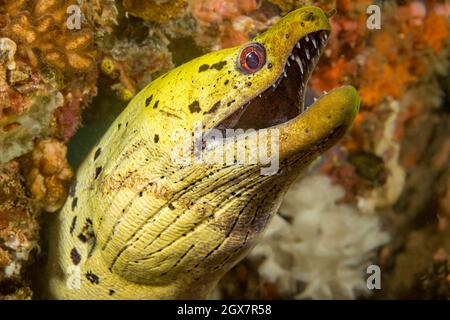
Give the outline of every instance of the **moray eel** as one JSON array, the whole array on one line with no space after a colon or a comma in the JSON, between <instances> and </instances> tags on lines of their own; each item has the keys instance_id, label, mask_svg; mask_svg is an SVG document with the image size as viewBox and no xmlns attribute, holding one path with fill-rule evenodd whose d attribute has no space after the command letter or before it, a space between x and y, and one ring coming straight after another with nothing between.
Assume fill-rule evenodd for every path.
<instances>
[{"instance_id":1,"label":"moray eel","mask_svg":"<svg viewBox=\"0 0 450 320\"><path fill-rule=\"evenodd\" d=\"M336 89L324 95L306 110L304 102L306 84L328 40L330 25L326 14L318 7L305 7L289 13L268 30L244 45L206 54L174 69L152 82L136 95L83 162L71 187L67 201L50 228L51 234L45 293L53 299L197 299L206 297L222 276L248 253L279 206L283 195L305 166L338 141L351 126L359 107L359 98L355 89L349 86ZM271 174L261 174L262 163L244 164L208 161L181 164L172 160L171 151L184 142L173 133L182 129L194 136L196 123L201 123L202 132L238 128L259 130L267 128L278 131L279 169ZM203 144L198 152L208 160L215 148L207 149ZM236 153L237 146L229 139L224 144ZM248 135L246 142L257 142L258 135ZM255 153L247 147L246 156Z\"/></svg>"}]
</instances>

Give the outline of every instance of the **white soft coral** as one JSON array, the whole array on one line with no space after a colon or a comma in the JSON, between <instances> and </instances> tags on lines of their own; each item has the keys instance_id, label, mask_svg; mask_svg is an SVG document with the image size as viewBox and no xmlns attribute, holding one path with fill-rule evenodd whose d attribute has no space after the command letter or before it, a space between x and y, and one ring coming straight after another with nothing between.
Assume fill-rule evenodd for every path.
<instances>
[{"instance_id":1,"label":"white soft coral","mask_svg":"<svg viewBox=\"0 0 450 320\"><path fill-rule=\"evenodd\" d=\"M336 200L342 197L344 192L342 187L332 185L329 178L321 175L307 176L289 190L279 211L291 221L289 222L278 215L274 217L262 241L252 252L252 256L261 256L265 258L259 270L260 274L266 279L277 283L280 290L286 294L293 295L297 298L330 299L353 299L357 293L367 292L366 281L366 268L376 248L386 243L389 239L388 234L380 229L379 219L375 216L362 216L355 207L343 204L336 204ZM299 288L301 284L307 285L302 292Z\"/></svg>"}]
</instances>

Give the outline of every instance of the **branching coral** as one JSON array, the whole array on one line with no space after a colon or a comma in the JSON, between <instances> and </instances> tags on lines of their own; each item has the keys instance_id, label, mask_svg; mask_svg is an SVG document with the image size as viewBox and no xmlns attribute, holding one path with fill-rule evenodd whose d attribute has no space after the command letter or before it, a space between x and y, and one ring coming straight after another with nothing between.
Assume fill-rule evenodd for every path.
<instances>
[{"instance_id":1,"label":"branching coral","mask_svg":"<svg viewBox=\"0 0 450 320\"><path fill-rule=\"evenodd\" d=\"M330 179L324 176L316 175L305 178L288 192L280 210L284 218L277 215L271 223L263 241L250 253L254 257L262 256L265 258L259 269L260 274L268 281L277 283L279 290L286 295L294 295L298 298L331 299L342 298L347 299L354 298L359 294L367 294L366 277L366 268L376 249L387 242L389 238L388 234L382 231L377 217L362 216L353 206L335 203L345 194L343 188L338 186L332 186ZM305 285L304 290L298 292L299 283Z\"/></svg>"}]
</instances>

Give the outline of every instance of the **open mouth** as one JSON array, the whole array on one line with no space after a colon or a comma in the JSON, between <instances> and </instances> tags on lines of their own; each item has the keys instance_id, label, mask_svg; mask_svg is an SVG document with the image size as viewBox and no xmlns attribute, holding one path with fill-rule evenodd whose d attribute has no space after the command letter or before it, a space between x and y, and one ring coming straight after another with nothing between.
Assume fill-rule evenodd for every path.
<instances>
[{"instance_id":1,"label":"open mouth","mask_svg":"<svg viewBox=\"0 0 450 320\"><path fill-rule=\"evenodd\" d=\"M308 109L308 107L305 102L305 95L308 81L328 41L329 31L325 30L315 32L311 33L300 39L295 45L291 53L285 62L285 66L278 79L268 88L218 124L215 128L220 130L231 129L242 129L246 130L251 128L257 130L272 127L286 122L300 115Z\"/></svg>"}]
</instances>

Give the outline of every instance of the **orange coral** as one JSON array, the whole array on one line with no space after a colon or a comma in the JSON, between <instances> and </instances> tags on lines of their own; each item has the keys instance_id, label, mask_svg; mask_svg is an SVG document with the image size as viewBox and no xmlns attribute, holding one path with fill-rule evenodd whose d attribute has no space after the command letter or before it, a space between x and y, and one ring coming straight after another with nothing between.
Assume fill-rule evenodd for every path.
<instances>
[{"instance_id":1,"label":"orange coral","mask_svg":"<svg viewBox=\"0 0 450 320\"><path fill-rule=\"evenodd\" d=\"M216 0L202 0L200 1L191 1L192 10L197 19L205 22L212 23L219 23L225 20L231 20L235 18L245 14L249 14L258 9L261 4L261 2L257 0L230 0L226 1Z\"/></svg>"},{"instance_id":2,"label":"orange coral","mask_svg":"<svg viewBox=\"0 0 450 320\"><path fill-rule=\"evenodd\" d=\"M27 283L20 276L23 272L29 255L32 249L36 247L39 231L37 218L40 211L33 205L32 200L27 197L25 189L23 185L18 162L13 161L6 165L0 165L0 289L7 283L16 285L17 292L8 292L6 297L4 290L0 290L0 300L4 298L10 298L23 299L31 297L31 291Z\"/></svg>"},{"instance_id":3,"label":"orange coral","mask_svg":"<svg viewBox=\"0 0 450 320\"><path fill-rule=\"evenodd\" d=\"M425 22L424 33L424 38L427 44L432 47L436 54L440 52L443 46L445 41L449 38L449 32L448 23L446 17L433 13L432 13L426 18Z\"/></svg>"},{"instance_id":4,"label":"orange coral","mask_svg":"<svg viewBox=\"0 0 450 320\"><path fill-rule=\"evenodd\" d=\"M201 1L191 0L190 4L193 16L197 19L200 29L198 33L206 35L213 30L213 36L214 40L219 42L214 47L217 49L238 45L248 40L252 34L265 29L270 25L270 18L261 13L258 17L252 17L246 16L251 14L256 15L256 11L262 6L260 0L202 0ZM208 42L212 39L199 39L198 37L197 42L206 46L205 42Z\"/></svg>"},{"instance_id":5,"label":"orange coral","mask_svg":"<svg viewBox=\"0 0 450 320\"><path fill-rule=\"evenodd\" d=\"M386 62L382 56L376 55L375 56L371 56L367 59L364 72L362 76L360 90L359 90L361 97L363 103L368 106L374 106L380 103L384 98L388 97L399 98L406 92L407 85L417 78L410 72L409 60L402 62L393 63Z\"/></svg>"},{"instance_id":6,"label":"orange coral","mask_svg":"<svg viewBox=\"0 0 450 320\"><path fill-rule=\"evenodd\" d=\"M6 78L0 69L0 95L6 106L0 105L0 117L19 115L26 111L30 104L28 100L35 95L42 95L52 89L60 91L65 98L63 107L58 110L57 121L51 122L51 128L46 128L49 133L67 141L75 132L80 122L81 109L92 96L96 94L96 81L98 76L95 59L97 54L94 46L92 26L81 19L79 30L76 25L77 12L68 11L69 6L77 4L77 0L3 0L0 9L0 36L13 42L17 47L14 58L17 67L9 72L9 79L1 84L1 79ZM69 22L74 23L75 30L71 28Z\"/></svg>"},{"instance_id":7,"label":"orange coral","mask_svg":"<svg viewBox=\"0 0 450 320\"><path fill-rule=\"evenodd\" d=\"M35 67L41 63L45 62L64 71L72 71L83 72L94 67L92 33L89 29L85 27L78 30L70 30L67 26L67 20L69 16L66 12L69 5L77 3L72 0L61 1L53 0L45 0L27 1L23 0L18 2L8 0L5 6L6 11L2 12L6 21L6 25L0 32L0 33L9 37L19 45L19 53L28 58L31 64Z\"/></svg>"},{"instance_id":8,"label":"orange coral","mask_svg":"<svg viewBox=\"0 0 450 320\"><path fill-rule=\"evenodd\" d=\"M26 170L26 180L34 199L38 201L44 209L52 212L58 210L64 202L67 196L69 182L73 176L73 172L66 159L67 147L60 142L54 139L40 140L36 145L31 155L31 159L24 160L27 162L25 166Z\"/></svg>"},{"instance_id":9,"label":"orange coral","mask_svg":"<svg viewBox=\"0 0 450 320\"><path fill-rule=\"evenodd\" d=\"M126 11L132 15L143 19L161 23L165 22L179 15L183 12L187 5L187 1L185 0L167 1L169 0L123 0L123 5Z\"/></svg>"}]
</instances>

